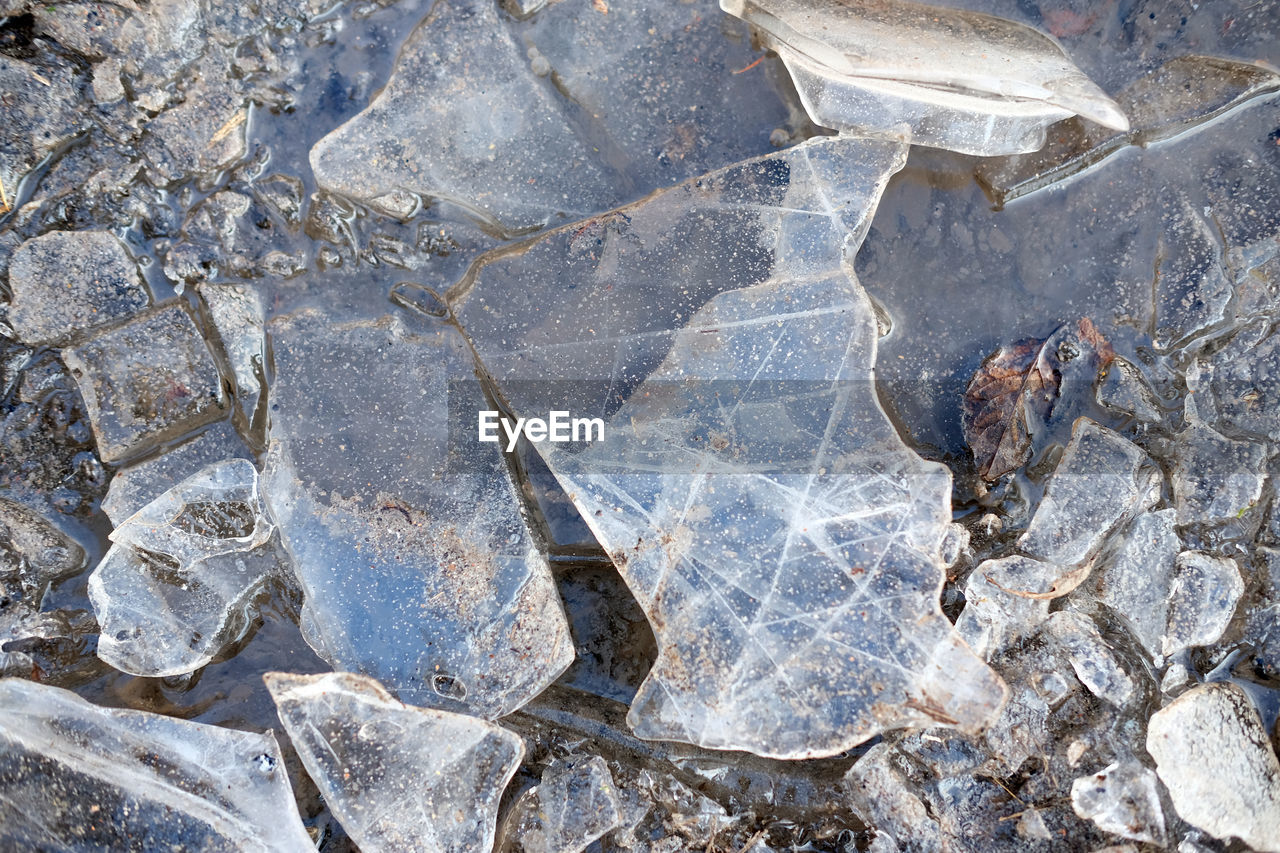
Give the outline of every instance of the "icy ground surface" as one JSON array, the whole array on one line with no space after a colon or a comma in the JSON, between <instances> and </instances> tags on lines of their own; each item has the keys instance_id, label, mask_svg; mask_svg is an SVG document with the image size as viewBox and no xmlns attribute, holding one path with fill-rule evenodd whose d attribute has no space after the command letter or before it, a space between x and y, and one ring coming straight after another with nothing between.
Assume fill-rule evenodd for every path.
<instances>
[{"instance_id":1,"label":"icy ground surface","mask_svg":"<svg viewBox=\"0 0 1280 853\"><path fill-rule=\"evenodd\" d=\"M1280 464L1280 2L945 0L938 8L903 2L538 0L160 0L112 3L0 1L0 846L53 849L230 849L592 851L1280 851ZM479 442L480 411L516 418L599 418L601 438Z\"/></svg>"}]
</instances>

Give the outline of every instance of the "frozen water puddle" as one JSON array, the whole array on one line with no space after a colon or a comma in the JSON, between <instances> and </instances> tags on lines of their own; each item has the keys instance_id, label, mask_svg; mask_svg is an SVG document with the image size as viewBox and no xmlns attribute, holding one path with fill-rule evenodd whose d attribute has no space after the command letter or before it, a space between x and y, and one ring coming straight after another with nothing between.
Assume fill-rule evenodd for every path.
<instances>
[{"instance_id":1,"label":"frozen water puddle","mask_svg":"<svg viewBox=\"0 0 1280 853\"><path fill-rule=\"evenodd\" d=\"M101 627L98 657L120 670L138 675L167 676L191 672L211 661L222 649L242 636L248 623L251 600L280 567L273 537L275 527L267 516L254 464L243 458L212 464L180 483L127 519L110 535L114 544L89 577L89 595Z\"/></svg>"},{"instance_id":2,"label":"frozen water puddle","mask_svg":"<svg viewBox=\"0 0 1280 853\"><path fill-rule=\"evenodd\" d=\"M275 369L264 490L306 598L300 622L308 642L335 668L375 676L404 701L492 718L513 712L553 681L573 660L572 640L547 562L527 531L507 465L496 445L475 442L476 410L488 407L475 380L474 360L454 326L433 318L407 313L352 323L312 309L276 318L270 323Z\"/></svg>"},{"instance_id":3,"label":"frozen water puddle","mask_svg":"<svg viewBox=\"0 0 1280 853\"><path fill-rule=\"evenodd\" d=\"M449 0L437 4L405 45L389 83L366 110L322 139L311 151L311 163L321 187L361 200L390 215L405 217L415 212L425 197L455 202L497 230L514 233L544 225L558 214L575 218L611 209L648 191L768 150L775 130L787 137L787 110L781 100L760 97L759 87L730 73L755 59L744 33L726 39L721 15L699 4L636 4L562 0L523 22L508 21L492 0Z\"/></svg>"},{"instance_id":4,"label":"frozen water puddle","mask_svg":"<svg viewBox=\"0 0 1280 853\"><path fill-rule=\"evenodd\" d=\"M302 676L276 672L264 676L282 721L308 772L352 839L365 851L489 851L493 846L499 799L525 753L521 737L495 724L465 715L403 705L370 678L349 673Z\"/></svg>"},{"instance_id":5,"label":"frozen water puddle","mask_svg":"<svg viewBox=\"0 0 1280 853\"><path fill-rule=\"evenodd\" d=\"M1030 152L1044 145L1047 126L1076 114L1108 127L1127 131L1129 123L1117 105L1076 67L1053 40L1022 24L978 13L905 2L863 2L829 3L818 0L720 0L722 8L762 29L767 45L777 51L792 76L806 110L816 123L845 132L870 135L901 134L914 143L984 156Z\"/></svg>"},{"instance_id":6,"label":"frozen water puddle","mask_svg":"<svg viewBox=\"0 0 1280 853\"><path fill-rule=\"evenodd\" d=\"M834 755L888 728L942 723L973 731L989 721L1003 699L1003 684L963 643L940 612L941 552L950 522L950 474L907 449L879 406L871 379L878 333L875 312L848 267L886 180L902 163L905 145L840 138L819 140L709 174L629 207L490 255L451 293L451 302L505 403L520 417L561 410L605 419L605 439L589 445L537 445L547 463L646 610L659 644L658 659L632 704L628 720L639 736L788 758Z\"/></svg>"},{"instance_id":7,"label":"frozen water puddle","mask_svg":"<svg viewBox=\"0 0 1280 853\"><path fill-rule=\"evenodd\" d=\"M66 690L14 678L0 680L0 842L6 849L111 850L154 849L211 850L260 850L299 853L315 849L300 820L278 745L272 735L237 731L136 711L98 708Z\"/></svg>"}]
</instances>

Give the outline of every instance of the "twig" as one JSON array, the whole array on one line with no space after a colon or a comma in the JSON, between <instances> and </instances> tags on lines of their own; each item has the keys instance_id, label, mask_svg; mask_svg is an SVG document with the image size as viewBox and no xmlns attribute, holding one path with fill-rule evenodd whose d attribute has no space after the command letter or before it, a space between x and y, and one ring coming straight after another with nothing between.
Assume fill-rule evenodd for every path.
<instances>
[{"instance_id":1,"label":"twig","mask_svg":"<svg viewBox=\"0 0 1280 853\"><path fill-rule=\"evenodd\" d=\"M766 58L767 54L761 56L748 65L731 73L734 75L745 73L758 65Z\"/></svg>"}]
</instances>

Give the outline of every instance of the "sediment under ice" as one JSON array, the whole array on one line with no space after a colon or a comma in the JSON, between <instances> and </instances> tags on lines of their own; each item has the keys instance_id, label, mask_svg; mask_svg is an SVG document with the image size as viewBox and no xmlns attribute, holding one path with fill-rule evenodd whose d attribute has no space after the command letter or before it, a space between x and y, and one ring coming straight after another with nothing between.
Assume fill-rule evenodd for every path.
<instances>
[{"instance_id":1,"label":"sediment under ice","mask_svg":"<svg viewBox=\"0 0 1280 853\"><path fill-rule=\"evenodd\" d=\"M264 490L306 598L300 621L307 641L335 668L374 676L406 702L495 718L512 712L550 684L573 660L573 643L545 555L536 547L522 519L519 500L498 445L475 442L477 410L489 407L475 379L474 360L456 329L443 320L407 313L353 323L312 309L277 317L269 324L275 368Z\"/></svg>"},{"instance_id":2,"label":"sediment under ice","mask_svg":"<svg viewBox=\"0 0 1280 853\"><path fill-rule=\"evenodd\" d=\"M485 259L451 296L456 313L504 400L519 417L560 409L605 419L604 440L586 446L538 444L542 455L646 611L659 643L659 657L632 704L628 720L639 736L793 758L835 754L888 728L942 723L973 731L987 722L1002 702L1003 684L961 641L939 610L941 550L950 522L950 477L942 466L924 461L906 447L879 406L872 381L878 327L871 304L847 267L887 178L902 164L903 145L836 138L818 140L716 172L595 220L571 225Z\"/></svg>"},{"instance_id":3,"label":"sediment under ice","mask_svg":"<svg viewBox=\"0 0 1280 853\"><path fill-rule=\"evenodd\" d=\"M499 799L525 753L521 737L495 724L466 715L409 706L396 700L372 678L348 673L302 676L275 672L264 675L279 715L308 772L350 836L367 852L411 850L443 853L492 850Z\"/></svg>"},{"instance_id":4,"label":"sediment under ice","mask_svg":"<svg viewBox=\"0 0 1280 853\"><path fill-rule=\"evenodd\" d=\"M279 748L273 736L232 730L138 711L99 708L63 689L17 679L0 679L0 843L10 850L264 850L282 853L304 853L315 849L300 820Z\"/></svg>"},{"instance_id":5,"label":"sediment under ice","mask_svg":"<svg viewBox=\"0 0 1280 853\"><path fill-rule=\"evenodd\" d=\"M1052 40L1025 25L979 13L903 2L821 2L817 0L722 0L720 7L758 27L789 69L805 108L816 123L845 132L870 135L901 133L912 143L945 148L982 156L1031 152L1043 146L1048 125L1077 114L1115 129L1128 130L1128 121L1117 105L1079 70Z\"/></svg>"}]
</instances>

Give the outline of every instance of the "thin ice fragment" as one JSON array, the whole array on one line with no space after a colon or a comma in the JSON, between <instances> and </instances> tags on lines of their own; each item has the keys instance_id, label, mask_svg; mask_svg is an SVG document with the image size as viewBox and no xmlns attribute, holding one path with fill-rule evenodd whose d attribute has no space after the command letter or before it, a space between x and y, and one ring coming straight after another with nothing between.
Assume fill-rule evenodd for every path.
<instances>
[{"instance_id":1,"label":"thin ice fragment","mask_svg":"<svg viewBox=\"0 0 1280 853\"><path fill-rule=\"evenodd\" d=\"M197 288L235 378L235 396L238 409L246 425L253 423L265 390L265 330L266 306L261 292L252 285L238 284L206 284Z\"/></svg>"},{"instance_id":2,"label":"thin ice fragment","mask_svg":"<svg viewBox=\"0 0 1280 853\"><path fill-rule=\"evenodd\" d=\"M1280 440L1280 421L1275 415L1280 399L1280 336L1266 320L1255 320L1245 325L1220 349L1197 360L1187 379L1199 415L1205 423L1218 429L1263 436L1273 441Z\"/></svg>"},{"instance_id":3,"label":"thin ice fragment","mask_svg":"<svg viewBox=\"0 0 1280 853\"><path fill-rule=\"evenodd\" d=\"M622 809L610 770L604 758L598 757L555 762L544 771L540 783L521 797L512 810L514 849L529 853L577 853L623 822Z\"/></svg>"},{"instance_id":4,"label":"thin ice fragment","mask_svg":"<svg viewBox=\"0 0 1280 853\"><path fill-rule=\"evenodd\" d=\"M375 676L404 701L495 718L517 709L553 681L573 660L573 644L546 557L535 545L522 519L519 500L499 445L476 442L477 411L489 406L475 378L474 360L454 326L437 319L406 320L390 315L371 321L351 321L310 309L277 318L269 325L275 369L269 444L263 487L306 598L301 618L306 640L336 668Z\"/></svg>"},{"instance_id":5,"label":"thin ice fragment","mask_svg":"<svg viewBox=\"0 0 1280 853\"><path fill-rule=\"evenodd\" d=\"M1179 524L1212 524L1238 519L1255 506L1261 497L1265 474L1266 448L1263 444L1230 439L1205 426L1194 424L1178 436L1173 475L1171 481Z\"/></svg>"},{"instance_id":6,"label":"thin ice fragment","mask_svg":"<svg viewBox=\"0 0 1280 853\"><path fill-rule=\"evenodd\" d=\"M118 462L141 453L162 442L176 438L218 418L224 412L225 396L217 366L189 313L180 303L170 303L100 334L81 345L63 350L63 358L81 390L103 462Z\"/></svg>"},{"instance_id":7,"label":"thin ice fragment","mask_svg":"<svg viewBox=\"0 0 1280 853\"><path fill-rule=\"evenodd\" d=\"M974 651L988 660L1007 644L1034 630L1049 616L1049 598L1044 595L1025 595L1018 592L1048 592L1067 571L1064 567L1018 555L982 562L968 578L964 589L965 607L956 623L956 629Z\"/></svg>"},{"instance_id":8,"label":"thin ice fragment","mask_svg":"<svg viewBox=\"0 0 1280 853\"><path fill-rule=\"evenodd\" d=\"M917 850L921 853L940 853L943 849L943 837L937 822L920 796L913 781L903 770L906 765L889 744L881 743L874 746L853 765L844 778L844 785L850 794L854 811L878 831L878 838L890 839L893 850Z\"/></svg>"},{"instance_id":9,"label":"thin ice fragment","mask_svg":"<svg viewBox=\"0 0 1280 853\"><path fill-rule=\"evenodd\" d=\"M0 650L7 642L46 634L42 629L45 620L38 616L47 592L53 582L82 570L85 563L85 550L39 513L8 498L0 497L0 602Z\"/></svg>"},{"instance_id":10,"label":"thin ice fragment","mask_svg":"<svg viewBox=\"0 0 1280 853\"><path fill-rule=\"evenodd\" d=\"M1132 415L1140 421L1158 423L1162 418L1160 403L1142 376L1141 371L1128 360L1117 357L1110 364L1097 389L1097 399L1099 403L1110 409Z\"/></svg>"},{"instance_id":11,"label":"thin ice fragment","mask_svg":"<svg viewBox=\"0 0 1280 853\"><path fill-rule=\"evenodd\" d=\"M838 138L818 140L702 177L590 223L568 226L481 262L453 296L455 312L514 414L532 418L557 409L603 420L602 441L535 445L647 613L659 644L658 658L627 716L637 735L790 758L835 754L889 727L941 724L974 731L1000 706L1002 684L962 642L940 612L941 552L951 522L948 472L908 450L879 406L872 382L878 331L873 307L843 261L858 243L885 181L902 163L903 146Z\"/></svg>"},{"instance_id":12,"label":"thin ice fragment","mask_svg":"<svg viewBox=\"0 0 1280 853\"><path fill-rule=\"evenodd\" d=\"M280 568L272 537L274 525L266 515L256 470L249 460L237 459L213 464L189 477L131 516L110 535L114 544L89 577L89 594L102 629L97 651L100 658L118 669L138 675L167 676L194 671L243 634L249 620L251 599Z\"/></svg>"},{"instance_id":13,"label":"thin ice fragment","mask_svg":"<svg viewBox=\"0 0 1280 853\"><path fill-rule=\"evenodd\" d=\"M1075 114L1124 131L1129 123L1117 105L1072 63L1054 41L1027 26L979 13L903 2L859 2L825 3L814 0L721 0L721 8L759 27L787 66L812 120L837 130L872 135L901 132L910 142L980 155L998 155L1033 151L1043 145L1047 126Z\"/></svg>"},{"instance_id":14,"label":"thin ice fragment","mask_svg":"<svg viewBox=\"0 0 1280 853\"><path fill-rule=\"evenodd\" d=\"M1078 816L1091 820L1101 829L1133 840L1150 842L1163 847L1166 839L1163 811L1161 807L1156 773L1134 761L1113 763L1094 775L1078 778L1072 783L1071 794L1072 806Z\"/></svg>"},{"instance_id":15,"label":"thin ice fragment","mask_svg":"<svg viewBox=\"0 0 1280 853\"><path fill-rule=\"evenodd\" d=\"M1210 645L1221 637L1230 623L1245 587L1235 560L1200 552L1188 551L1177 555L1176 572L1169 594L1168 622L1161 646L1162 653L1168 656L1189 647Z\"/></svg>"},{"instance_id":16,"label":"thin ice fragment","mask_svg":"<svg viewBox=\"0 0 1280 853\"><path fill-rule=\"evenodd\" d=\"M107 494L102 503L102 509L114 526L119 526L130 516L167 490L172 484L183 480L215 462L235 458L250 458L250 452L229 421L223 420L176 446L165 448L163 453L117 471L111 479Z\"/></svg>"},{"instance_id":17,"label":"thin ice fragment","mask_svg":"<svg viewBox=\"0 0 1280 853\"><path fill-rule=\"evenodd\" d=\"M1144 452L1122 436L1086 418L1081 418L1074 424L1072 437L1048 485L1045 496L1018 544L1028 554L1067 566L1082 564L1094 554L1108 534L1158 497L1158 473Z\"/></svg>"},{"instance_id":18,"label":"thin ice fragment","mask_svg":"<svg viewBox=\"0 0 1280 853\"><path fill-rule=\"evenodd\" d=\"M1094 695L1117 707L1124 707L1137 693L1135 682L1119 662L1110 644L1105 640L1093 620L1081 614L1069 611L1056 612L1047 622L1047 635L1055 639L1063 651L1077 678Z\"/></svg>"},{"instance_id":19,"label":"thin ice fragment","mask_svg":"<svg viewBox=\"0 0 1280 853\"><path fill-rule=\"evenodd\" d=\"M1168 599L1175 575L1175 561L1183 546L1175 531L1175 510L1165 509L1140 514L1121 538L1115 553L1094 570L1087 586L1081 588L1077 595L1088 594L1106 604L1127 621L1130 629L1150 655L1159 658L1162 654L1162 639L1168 627L1169 608Z\"/></svg>"},{"instance_id":20,"label":"thin ice fragment","mask_svg":"<svg viewBox=\"0 0 1280 853\"><path fill-rule=\"evenodd\" d=\"M1148 146L1190 130L1207 126L1213 119L1244 104L1274 92L1280 87L1280 75L1264 66L1217 57L1192 55L1175 57L1121 91L1115 98L1121 112L1129 118L1131 129L1127 132L1072 117L1058 124L1043 149L1020 156L984 162L977 167L977 178L998 206L1065 179L1096 164L1129 145Z\"/></svg>"},{"instance_id":21,"label":"thin ice fragment","mask_svg":"<svg viewBox=\"0 0 1280 853\"><path fill-rule=\"evenodd\" d=\"M368 108L314 145L309 158L320 185L398 217L408 217L428 199L457 203L492 229L515 234L567 216L575 218L603 212L652 190L771 149L770 134L788 122L783 102L761 94L757 79L731 74L756 58L745 35L726 39L721 16L701 5L616 3L613 12L597 0L561 0L523 22L510 21L491 0L450 0L437 4L406 42L389 83Z\"/></svg>"},{"instance_id":22,"label":"thin ice fragment","mask_svg":"<svg viewBox=\"0 0 1280 853\"><path fill-rule=\"evenodd\" d=\"M428 853L492 850L499 799L525 753L520 737L498 725L469 716L410 706L398 701L373 679L347 672L307 676L273 672L263 676L281 719L309 774L346 831L364 852L418 850Z\"/></svg>"},{"instance_id":23,"label":"thin ice fragment","mask_svg":"<svg viewBox=\"0 0 1280 853\"><path fill-rule=\"evenodd\" d=\"M1233 289L1223 263L1223 249L1220 233L1213 222L1200 213L1181 191L1174 198L1162 200L1160 218L1163 228L1159 240L1155 273L1155 320L1154 343L1158 348L1167 350L1182 345L1198 333L1225 320Z\"/></svg>"},{"instance_id":24,"label":"thin ice fragment","mask_svg":"<svg viewBox=\"0 0 1280 853\"><path fill-rule=\"evenodd\" d=\"M1238 838L1257 851L1280 852L1280 763L1256 709L1242 688L1230 683L1213 683L1195 687L1150 717L1146 745L1156 763L1159 777L1168 790L1178 816L1219 839Z\"/></svg>"},{"instance_id":25,"label":"thin ice fragment","mask_svg":"<svg viewBox=\"0 0 1280 853\"><path fill-rule=\"evenodd\" d=\"M30 345L65 343L84 332L124 319L148 307L152 300L138 273L137 266L121 241L110 232L51 232L25 242L15 251L10 262L9 280L13 295L8 317L19 339Z\"/></svg>"},{"instance_id":26,"label":"thin ice fragment","mask_svg":"<svg viewBox=\"0 0 1280 853\"><path fill-rule=\"evenodd\" d=\"M275 853L306 853L315 849L300 819L277 742L272 735L244 732L137 711L98 708L66 690L17 679L1 679L0 690L0 845L16 850L263 850Z\"/></svg>"}]
</instances>

